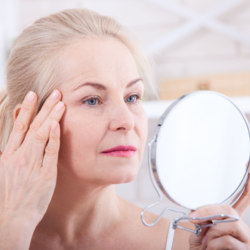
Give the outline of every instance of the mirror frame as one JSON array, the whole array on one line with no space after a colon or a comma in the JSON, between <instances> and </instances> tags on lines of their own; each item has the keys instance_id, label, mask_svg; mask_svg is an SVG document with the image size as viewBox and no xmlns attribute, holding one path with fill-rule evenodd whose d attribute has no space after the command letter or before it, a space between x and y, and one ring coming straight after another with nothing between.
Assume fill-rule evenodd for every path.
<instances>
[{"instance_id":1,"label":"mirror frame","mask_svg":"<svg viewBox=\"0 0 250 250\"><path fill-rule=\"evenodd\" d=\"M149 155L150 159L151 171L150 171L152 174L151 179L153 177L156 183L160 189L168 198L170 200L174 203L184 208L186 208L191 210L195 210L198 208L187 207L174 200L174 198L170 196L161 183L157 169L156 159L157 143L157 139L159 135L161 128L162 125L175 106L182 102L185 99L190 97L194 95L201 94L209 93L213 94L218 95L228 101L238 110L242 117L245 122L248 132L249 142L250 144L250 129L248 121L246 117L242 111L226 96L217 92L211 91L195 91L182 96L173 102L166 110L162 115L159 120L156 129L155 128L154 138L151 144L151 154ZM245 173L241 181L235 191L226 199L219 204L224 204L226 203L232 206L236 203L244 191L248 180L248 174L250 157L250 153L249 151L248 161L248 165L246 169Z\"/></svg>"}]
</instances>

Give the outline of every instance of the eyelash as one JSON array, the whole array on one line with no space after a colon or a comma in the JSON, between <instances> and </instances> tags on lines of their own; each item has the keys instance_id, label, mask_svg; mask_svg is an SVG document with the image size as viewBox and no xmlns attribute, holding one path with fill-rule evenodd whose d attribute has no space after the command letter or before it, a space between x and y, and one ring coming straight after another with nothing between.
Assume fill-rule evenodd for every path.
<instances>
[{"instance_id":1,"label":"eyelash","mask_svg":"<svg viewBox=\"0 0 250 250\"><path fill-rule=\"evenodd\" d=\"M83 104L87 104L90 108L93 108L98 105L99 104L100 106L100 98L95 96L94 96L92 97L91 97L87 99L82 101ZM131 95L126 98L127 99L132 96L136 96L136 101L134 102L127 102L130 104L135 104L133 105L137 104L137 101L140 100L141 100L141 98L139 94L133 94L135 95ZM94 105L89 105L86 103L90 100L91 100L94 99L98 101L97 105L96 104Z\"/></svg>"}]
</instances>

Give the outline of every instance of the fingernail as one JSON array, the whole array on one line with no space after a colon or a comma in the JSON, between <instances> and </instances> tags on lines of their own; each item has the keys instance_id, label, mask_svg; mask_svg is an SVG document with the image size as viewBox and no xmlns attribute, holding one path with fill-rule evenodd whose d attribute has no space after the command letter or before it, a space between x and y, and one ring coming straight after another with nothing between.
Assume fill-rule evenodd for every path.
<instances>
[{"instance_id":1,"label":"fingernail","mask_svg":"<svg viewBox=\"0 0 250 250\"><path fill-rule=\"evenodd\" d=\"M202 245L205 245L207 241L207 236L205 235L202 240Z\"/></svg>"},{"instance_id":2,"label":"fingernail","mask_svg":"<svg viewBox=\"0 0 250 250\"><path fill-rule=\"evenodd\" d=\"M57 127L57 122L53 121L51 127L52 130L55 130Z\"/></svg>"},{"instance_id":3,"label":"fingernail","mask_svg":"<svg viewBox=\"0 0 250 250\"><path fill-rule=\"evenodd\" d=\"M188 215L188 217L199 217L199 213L196 211Z\"/></svg>"},{"instance_id":4,"label":"fingernail","mask_svg":"<svg viewBox=\"0 0 250 250\"><path fill-rule=\"evenodd\" d=\"M64 103L60 101L56 104L55 109L57 111L59 111L63 108L64 104Z\"/></svg>"},{"instance_id":5,"label":"fingernail","mask_svg":"<svg viewBox=\"0 0 250 250\"><path fill-rule=\"evenodd\" d=\"M56 88L52 93L50 97L51 100L53 100L57 99L59 95L59 92Z\"/></svg>"},{"instance_id":6,"label":"fingernail","mask_svg":"<svg viewBox=\"0 0 250 250\"><path fill-rule=\"evenodd\" d=\"M32 102L34 100L35 94L34 92L30 91L29 92L27 95L27 101Z\"/></svg>"}]
</instances>

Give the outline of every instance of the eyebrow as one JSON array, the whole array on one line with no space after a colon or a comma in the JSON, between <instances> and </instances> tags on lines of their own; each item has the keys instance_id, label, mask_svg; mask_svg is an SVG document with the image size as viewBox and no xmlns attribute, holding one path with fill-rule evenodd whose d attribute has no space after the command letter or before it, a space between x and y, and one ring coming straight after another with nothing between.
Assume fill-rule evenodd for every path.
<instances>
[{"instance_id":1,"label":"eyebrow","mask_svg":"<svg viewBox=\"0 0 250 250\"><path fill-rule=\"evenodd\" d=\"M72 92L73 92L82 87L87 86L91 86L97 89L102 90L107 90L107 87L102 84L93 82L88 82L81 84L75 88ZM139 79L136 79L130 82L126 87L127 88L131 87L137 83L138 82L143 80L141 78L137 78Z\"/></svg>"}]
</instances>

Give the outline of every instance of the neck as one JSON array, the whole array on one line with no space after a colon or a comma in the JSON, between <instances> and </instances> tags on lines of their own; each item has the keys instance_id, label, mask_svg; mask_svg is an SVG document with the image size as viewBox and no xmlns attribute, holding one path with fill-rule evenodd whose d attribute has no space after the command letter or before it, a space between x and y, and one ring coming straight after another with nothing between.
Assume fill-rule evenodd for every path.
<instances>
[{"instance_id":1,"label":"neck","mask_svg":"<svg viewBox=\"0 0 250 250\"><path fill-rule=\"evenodd\" d=\"M56 188L52 200L46 213L39 225L39 228L59 237L67 241L71 241L75 239L76 235L83 235L88 237L95 238L101 235L109 233L115 229L121 221L123 217L119 204L119 199L115 192L115 185L103 186L97 186L83 185L83 181L77 182L72 176L58 173L58 178Z\"/></svg>"}]
</instances>

